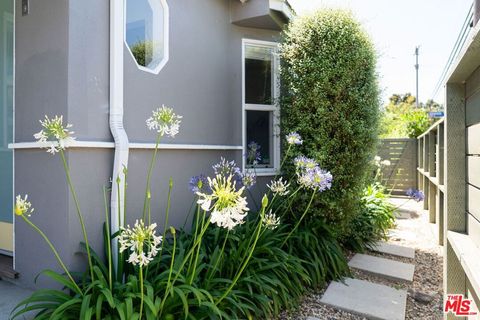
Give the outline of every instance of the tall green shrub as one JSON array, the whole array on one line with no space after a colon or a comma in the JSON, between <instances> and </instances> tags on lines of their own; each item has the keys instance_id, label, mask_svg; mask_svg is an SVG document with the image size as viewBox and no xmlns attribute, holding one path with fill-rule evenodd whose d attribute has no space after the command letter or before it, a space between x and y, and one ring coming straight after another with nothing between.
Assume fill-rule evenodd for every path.
<instances>
[{"instance_id":1,"label":"tall green shrub","mask_svg":"<svg viewBox=\"0 0 480 320\"><path fill-rule=\"evenodd\" d=\"M323 217L340 232L344 234L353 216L358 212L360 200L376 145L379 110L379 92L376 73L376 54L371 40L350 13L338 10L322 10L306 16L296 18L285 31L280 53L282 60L281 130L285 133L296 131L302 136L304 143L296 152L317 159L321 167L331 171L334 179L331 189L315 199L317 220L319 215ZM292 177L294 170L291 166L287 171Z\"/></svg>"}]
</instances>

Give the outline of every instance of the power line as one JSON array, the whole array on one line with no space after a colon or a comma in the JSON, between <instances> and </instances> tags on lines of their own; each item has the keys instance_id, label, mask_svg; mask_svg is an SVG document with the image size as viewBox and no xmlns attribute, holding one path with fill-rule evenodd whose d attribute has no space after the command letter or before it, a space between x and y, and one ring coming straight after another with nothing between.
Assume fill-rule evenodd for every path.
<instances>
[{"instance_id":1,"label":"power line","mask_svg":"<svg viewBox=\"0 0 480 320\"><path fill-rule=\"evenodd\" d=\"M451 66L454 62L458 55L460 51L463 47L467 39L470 29L473 17L473 9L474 7L472 3L466 17L452 50L442 72L431 96L433 100L434 99L443 85L446 77Z\"/></svg>"},{"instance_id":2,"label":"power line","mask_svg":"<svg viewBox=\"0 0 480 320\"><path fill-rule=\"evenodd\" d=\"M415 50L416 62L415 66L416 72L416 106L418 109L419 105L419 65L418 61L419 53L419 46L416 46Z\"/></svg>"}]
</instances>

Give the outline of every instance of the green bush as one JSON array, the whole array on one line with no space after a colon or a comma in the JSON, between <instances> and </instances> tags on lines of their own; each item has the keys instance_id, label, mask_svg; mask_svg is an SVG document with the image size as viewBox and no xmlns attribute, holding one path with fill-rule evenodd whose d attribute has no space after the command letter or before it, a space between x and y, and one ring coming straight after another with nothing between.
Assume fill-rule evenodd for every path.
<instances>
[{"instance_id":1,"label":"green bush","mask_svg":"<svg viewBox=\"0 0 480 320\"><path fill-rule=\"evenodd\" d=\"M371 245L379 240L387 240L388 230L394 226L395 220L394 212L396 208L388 201L389 197L385 192L384 187L377 183L369 186L365 189L363 197L361 199L361 212L353 219L351 228L352 230L350 237L345 241L347 246L356 251L363 251L367 246Z\"/></svg>"},{"instance_id":2,"label":"green bush","mask_svg":"<svg viewBox=\"0 0 480 320\"><path fill-rule=\"evenodd\" d=\"M419 109L415 110L411 110L410 112L403 115L404 122L406 123L406 133L407 137L411 138L415 138L422 134L431 126L432 122L428 115L426 111Z\"/></svg>"},{"instance_id":3,"label":"green bush","mask_svg":"<svg viewBox=\"0 0 480 320\"><path fill-rule=\"evenodd\" d=\"M281 128L284 133L296 131L303 137L304 144L295 151L293 156L303 154L317 160L322 168L330 170L334 178L332 189L323 193L321 197L317 197L314 202L315 211L337 230L338 234L343 234L350 221L359 210L360 199L370 167L369 162L373 157L377 141L379 106L379 94L376 71L376 55L372 42L350 13L337 10L322 10L307 16L296 18L286 30L280 52L283 61L281 75L282 82L281 113ZM294 168L288 165L285 171L288 176L294 177ZM303 203L309 201L304 198Z\"/></svg>"},{"instance_id":4,"label":"green bush","mask_svg":"<svg viewBox=\"0 0 480 320\"><path fill-rule=\"evenodd\" d=\"M440 110L441 106L431 100L425 105L421 104L418 108L415 103L415 98L408 93L401 96L396 94L391 96L389 102L382 113L380 124L380 136L383 138L415 138L425 132L434 121L428 115L428 110Z\"/></svg>"}]
</instances>

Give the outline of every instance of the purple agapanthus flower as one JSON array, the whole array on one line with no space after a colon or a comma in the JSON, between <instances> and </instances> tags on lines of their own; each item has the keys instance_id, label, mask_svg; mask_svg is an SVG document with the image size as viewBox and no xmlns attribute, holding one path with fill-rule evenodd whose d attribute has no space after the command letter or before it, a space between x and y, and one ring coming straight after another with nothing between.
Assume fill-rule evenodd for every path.
<instances>
[{"instance_id":1,"label":"purple agapanthus flower","mask_svg":"<svg viewBox=\"0 0 480 320\"><path fill-rule=\"evenodd\" d=\"M302 155L301 156L297 156L294 160L294 164L295 164L297 171L301 171L309 168L312 169L316 167L318 167L318 163L314 160L306 157Z\"/></svg>"},{"instance_id":2,"label":"purple agapanthus flower","mask_svg":"<svg viewBox=\"0 0 480 320\"><path fill-rule=\"evenodd\" d=\"M253 165L257 165L261 160L261 155L260 151L261 147L257 142L253 141L251 141L247 146L247 150L246 155L247 163Z\"/></svg>"},{"instance_id":3,"label":"purple agapanthus flower","mask_svg":"<svg viewBox=\"0 0 480 320\"><path fill-rule=\"evenodd\" d=\"M324 170L317 166L311 168L307 168L301 172L297 173L298 179L299 184L306 188L317 190L318 192L322 192L326 190L331 188L333 178L330 172Z\"/></svg>"},{"instance_id":4,"label":"purple agapanthus flower","mask_svg":"<svg viewBox=\"0 0 480 320\"><path fill-rule=\"evenodd\" d=\"M236 164L235 161L228 161L224 158L222 156L220 162L212 166L212 167L214 171L215 175L221 175L225 177L232 176L234 181L239 185L243 185L243 178L241 170Z\"/></svg>"},{"instance_id":5,"label":"purple agapanthus flower","mask_svg":"<svg viewBox=\"0 0 480 320\"><path fill-rule=\"evenodd\" d=\"M406 195L411 198L417 202L423 201L425 197L424 193L422 191L415 189L411 188L407 190Z\"/></svg>"},{"instance_id":6,"label":"purple agapanthus flower","mask_svg":"<svg viewBox=\"0 0 480 320\"><path fill-rule=\"evenodd\" d=\"M208 192L210 191L210 187L206 176L202 174L199 174L201 175L191 177L189 184L189 187L192 192L196 194L198 192Z\"/></svg>"}]
</instances>

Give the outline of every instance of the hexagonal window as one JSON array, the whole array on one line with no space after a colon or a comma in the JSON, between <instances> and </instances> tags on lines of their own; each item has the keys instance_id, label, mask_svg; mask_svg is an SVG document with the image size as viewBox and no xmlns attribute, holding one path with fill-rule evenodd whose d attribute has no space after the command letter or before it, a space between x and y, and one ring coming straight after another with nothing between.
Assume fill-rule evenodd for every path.
<instances>
[{"instance_id":1,"label":"hexagonal window","mask_svg":"<svg viewBox=\"0 0 480 320\"><path fill-rule=\"evenodd\" d=\"M168 6L165 0L126 0L125 37L125 42L129 50L139 69L157 74L168 60Z\"/></svg>"}]
</instances>

